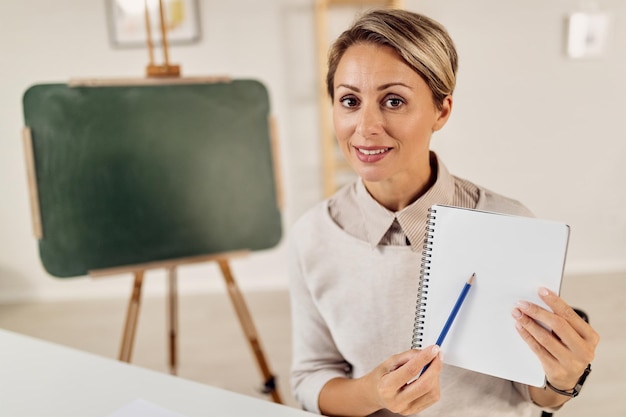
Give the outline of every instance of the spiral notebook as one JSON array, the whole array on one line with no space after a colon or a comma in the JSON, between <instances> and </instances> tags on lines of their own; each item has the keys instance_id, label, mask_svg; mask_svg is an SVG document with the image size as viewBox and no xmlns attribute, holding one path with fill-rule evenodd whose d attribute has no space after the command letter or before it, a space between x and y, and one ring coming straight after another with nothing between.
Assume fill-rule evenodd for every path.
<instances>
[{"instance_id":1,"label":"spiral notebook","mask_svg":"<svg viewBox=\"0 0 626 417\"><path fill-rule=\"evenodd\" d=\"M444 363L482 373L534 386L543 386L545 375L538 359L516 331L511 311L519 300L526 300L546 307L536 293L543 286L559 294L569 237L569 226L562 223L534 218L501 214L441 205L431 206L424 246L412 343L412 348L421 348L434 344L446 321L464 284L474 272L476 278L442 346Z\"/></svg>"}]
</instances>

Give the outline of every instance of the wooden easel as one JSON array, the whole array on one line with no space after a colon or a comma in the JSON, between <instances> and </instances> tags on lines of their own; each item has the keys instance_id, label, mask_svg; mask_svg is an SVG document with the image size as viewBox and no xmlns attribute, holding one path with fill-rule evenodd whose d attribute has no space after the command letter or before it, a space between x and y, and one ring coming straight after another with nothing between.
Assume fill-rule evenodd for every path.
<instances>
[{"instance_id":1,"label":"wooden easel","mask_svg":"<svg viewBox=\"0 0 626 417\"><path fill-rule=\"evenodd\" d=\"M225 282L228 293L250 347L264 379L262 393L271 395L273 402L282 403L276 384L275 377L270 370L248 307L232 273L229 263L230 259L247 255L247 251L192 257L175 260L156 262L128 267L121 267L90 271L89 275L94 278L131 272L134 278L131 295L129 299L119 356L119 360L130 363L133 348L141 302L141 296L145 274L149 270L162 268L167 270L168 276L168 284L167 307L168 313L169 363L170 373L175 375L177 371L178 359L177 339L178 333L178 302L177 279L177 267L181 265L204 262L217 262Z\"/></svg>"},{"instance_id":2,"label":"wooden easel","mask_svg":"<svg viewBox=\"0 0 626 417\"><path fill-rule=\"evenodd\" d=\"M323 193L325 198L333 194L338 189L337 178L337 173L349 171L351 169L339 154L332 127L331 112L326 86L327 56L329 46L328 37L328 12L334 6L377 6L397 8L403 8L404 0L316 0L315 7L315 23L318 67L318 99L321 134Z\"/></svg>"},{"instance_id":3,"label":"wooden easel","mask_svg":"<svg viewBox=\"0 0 626 417\"><path fill-rule=\"evenodd\" d=\"M119 361L130 362L133 348L141 302L141 296L146 270L165 268L167 271L168 284L167 307L168 312L169 366L171 374L177 374L178 358L177 340L178 334L178 306L177 269L179 265L202 262L217 262L225 282L228 293L248 342L264 379L262 393L271 395L272 400L277 403L282 403L276 384L275 377L270 370L248 307L232 273L229 263L230 258L244 256L248 252L235 252L202 256L132 266L90 271L89 276L98 277L130 272L134 277L132 290L128 305L119 356ZM180 66L169 62L167 35L163 2L159 0L160 25L164 63L159 65L154 63L154 57L150 18L147 4L145 0L145 14L147 42L149 53L149 63L146 69L147 78L180 78ZM271 123L274 156L276 159L276 132ZM83 85L98 85L97 80L78 82ZM277 186L279 203L281 207L280 182ZM216 81L224 77L216 77ZM104 84L112 84L105 80ZM148 79L147 84L151 83Z\"/></svg>"},{"instance_id":4,"label":"wooden easel","mask_svg":"<svg viewBox=\"0 0 626 417\"><path fill-rule=\"evenodd\" d=\"M87 274L94 277L132 273L134 277L132 291L128 305L119 356L120 360L130 362L141 302L141 295L145 274L148 270L164 268L168 273L168 324L170 373L177 373L177 345L178 321L177 306L178 302L177 289L177 266L186 264L204 262L217 262L226 284L227 289L245 335L256 359L264 379L263 392L271 395L274 401L280 403L281 399L276 388L275 378L270 371L248 308L230 269L229 260L247 254L247 250L230 252L227 249L204 255L166 259L159 261L138 263L116 267L105 267L98 269L82 269L82 263L75 269L63 267L54 270L53 276L66 277ZM45 238L42 225L43 213L41 209L35 159L34 137L28 125L23 130L23 143L26 162L33 230L36 238L41 242ZM95 79L79 80L72 80L66 87L70 89L76 87L138 86L198 84L213 83L227 84L231 81L222 77L199 77L179 78L175 77L164 80L156 78L99 80ZM270 116L267 125L274 169L272 179L275 183L275 206L278 211L282 208L282 188L278 169L280 165L278 159L275 124ZM51 272L48 265L44 262L47 271ZM46 90L51 86L45 86Z\"/></svg>"},{"instance_id":5,"label":"wooden easel","mask_svg":"<svg viewBox=\"0 0 626 417\"><path fill-rule=\"evenodd\" d=\"M148 0L144 0L145 24L147 45L149 53L149 63L146 69L146 75L149 77L176 77L180 76L180 66L178 65L169 63L169 55L168 48L167 31L165 23L165 15L162 0L159 0L159 16L163 55L164 59L164 63L160 65L154 64L154 46L152 38L151 20L148 5Z\"/></svg>"}]
</instances>

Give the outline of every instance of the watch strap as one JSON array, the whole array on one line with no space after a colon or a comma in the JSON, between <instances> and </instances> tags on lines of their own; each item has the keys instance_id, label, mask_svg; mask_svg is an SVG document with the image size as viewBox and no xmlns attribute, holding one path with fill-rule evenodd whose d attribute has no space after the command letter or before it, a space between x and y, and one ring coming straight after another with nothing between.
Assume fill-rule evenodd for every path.
<instances>
[{"instance_id":1,"label":"watch strap","mask_svg":"<svg viewBox=\"0 0 626 417\"><path fill-rule=\"evenodd\" d=\"M562 390L555 387L546 379L546 386L552 390L562 395L572 397L572 398L578 396L584 384L587 377L591 371L591 366L589 363L586 368L574 387L569 390Z\"/></svg>"}]
</instances>

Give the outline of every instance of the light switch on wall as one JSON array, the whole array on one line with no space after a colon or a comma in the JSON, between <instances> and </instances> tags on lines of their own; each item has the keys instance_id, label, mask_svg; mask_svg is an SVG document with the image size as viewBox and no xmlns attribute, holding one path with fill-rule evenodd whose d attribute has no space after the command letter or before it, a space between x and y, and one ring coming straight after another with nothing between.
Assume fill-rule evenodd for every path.
<instances>
[{"instance_id":1,"label":"light switch on wall","mask_svg":"<svg viewBox=\"0 0 626 417\"><path fill-rule=\"evenodd\" d=\"M599 57L604 53L609 27L609 17L607 13L593 12L578 12L570 15L568 21L567 55L573 58L582 58Z\"/></svg>"}]
</instances>

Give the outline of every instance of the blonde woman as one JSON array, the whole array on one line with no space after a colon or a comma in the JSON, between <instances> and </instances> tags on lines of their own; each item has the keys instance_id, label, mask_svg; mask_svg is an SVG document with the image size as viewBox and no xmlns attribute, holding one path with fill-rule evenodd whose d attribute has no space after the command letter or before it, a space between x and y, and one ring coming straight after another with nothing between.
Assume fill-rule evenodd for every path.
<instances>
[{"instance_id":1,"label":"blonde woman","mask_svg":"<svg viewBox=\"0 0 626 417\"><path fill-rule=\"evenodd\" d=\"M522 204L452 175L430 147L431 135L445 126L452 110L457 67L456 49L445 28L425 16L402 10L374 10L363 15L337 39L330 49L327 82L328 92L332 101L335 135L346 159L360 178L306 213L291 230L289 263L293 326L292 384L295 395L305 409L322 414L342 416L389 415L452 416L537 416L540 408L554 411L567 401L594 355L599 335L554 293L539 294L552 311L525 303L511 310L518 332L539 357L552 389L531 387L443 364L439 349L434 345L421 350L407 350L412 329L422 245L429 207L436 203L522 215L532 215ZM419 379L407 385L427 363L432 363ZM555 333L547 332L537 321L548 324Z\"/></svg>"}]
</instances>

